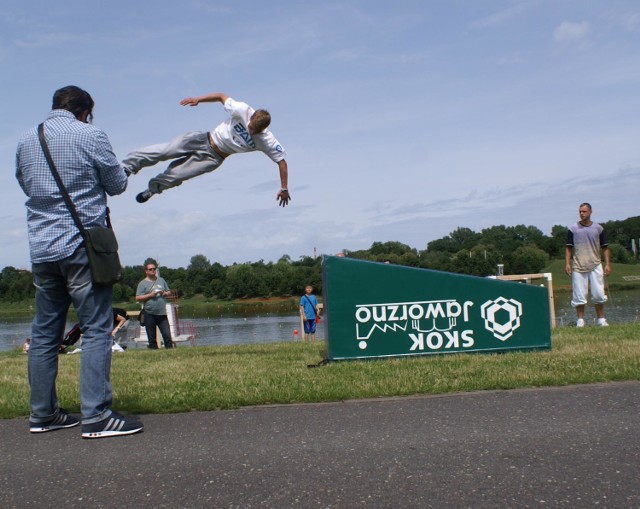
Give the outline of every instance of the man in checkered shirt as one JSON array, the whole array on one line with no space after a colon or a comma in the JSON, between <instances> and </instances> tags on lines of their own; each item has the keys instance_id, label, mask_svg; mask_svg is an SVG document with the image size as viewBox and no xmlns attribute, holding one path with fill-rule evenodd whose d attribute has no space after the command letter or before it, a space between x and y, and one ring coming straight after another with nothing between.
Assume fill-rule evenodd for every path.
<instances>
[{"instance_id":1,"label":"man in checkered shirt","mask_svg":"<svg viewBox=\"0 0 640 509\"><path fill-rule=\"evenodd\" d=\"M142 430L141 423L135 424L111 410L112 388L110 383L112 312L112 286L93 286L87 256L80 233L56 183L39 141L36 126L23 135L18 145L16 157L16 177L26 196L28 236L36 296L36 315L33 322L28 361L28 374L31 391L29 430L36 433L77 426L80 422L59 406L55 386L58 367L58 351L64 332L69 305L74 305L83 335L80 381L80 395L82 419L82 437L89 438L129 434ZM86 91L74 86L68 86L54 92L52 109L44 123L45 138L58 171L85 228L106 225L107 196L122 194L127 186L127 178L114 153L105 132L90 124L94 102Z\"/></svg>"}]
</instances>

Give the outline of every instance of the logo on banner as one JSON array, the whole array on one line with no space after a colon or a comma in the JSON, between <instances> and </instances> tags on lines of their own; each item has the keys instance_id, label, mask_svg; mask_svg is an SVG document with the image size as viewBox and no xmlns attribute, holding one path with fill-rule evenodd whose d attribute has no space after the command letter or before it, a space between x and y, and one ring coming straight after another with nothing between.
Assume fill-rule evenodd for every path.
<instances>
[{"instance_id":1,"label":"logo on banner","mask_svg":"<svg viewBox=\"0 0 640 509\"><path fill-rule=\"evenodd\" d=\"M356 339L361 350L366 350L373 333L404 333L410 341L409 350L414 352L428 350L435 351L473 348L475 343L473 329L468 327L471 317L471 309L475 304L471 301L458 302L454 299L357 305L355 313ZM486 330L492 333L494 337L502 341L509 339L520 326L520 320L523 313L521 304L518 300L499 297L486 301L480 308L480 314Z\"/></svg>"},{"instance_id":2,"label":"logo on banner","mask_svg":"<svg viewBox=\"0 0 640 509\"><path fill-rule=\"evenodd\" d=\"M502 297L497 298L499 299L486 301L481 307L481 315L485 324L485 328L501 341L505 341L510 338L513 334L520 326L520 319L522 315L522 304L518 301L514 299L506 299Z\"/></svg>"},{"instance_id":3,"label":"logo on banner","mask_svg":"<svg viewBox=\"0 0 640 509\"><path fill-rule=\"evenodd\" d=\"M383 333L401 331L405 332L411 341L410 351L435 350L445 350L472 347L474 343L472 330L456 330L459 326L459 320L466 324L469 320L469 311L474 302L467 301L460 303L453 299L442 300L379 304L371 305L357 305L355 314L356 324L356 336L359 348L363 350L368 347L368 342L374 332L379 331Z\"/></svg>"}]
</instances>

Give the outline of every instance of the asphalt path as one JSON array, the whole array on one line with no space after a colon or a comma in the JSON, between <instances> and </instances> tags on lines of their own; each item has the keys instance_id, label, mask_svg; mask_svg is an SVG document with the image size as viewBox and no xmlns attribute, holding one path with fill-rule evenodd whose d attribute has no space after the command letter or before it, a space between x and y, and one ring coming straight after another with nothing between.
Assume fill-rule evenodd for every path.
<instances>
[{"instance_id":1,"label":"asphalt path","mask_svg":"<svg viewBox=\"0 0 640 509\"><path fill-rule=\"evenodd\" d=\"M364 507L387 508L536 508L567 507L640 508L640 381L556 388L497 391L314 404L253 407L239 410L141 416L146 432L132 436L91 440L80 439L80 427L39 434L29 434L26 420L0 420L0 508L80 508L163 508L292 507L351 508Z\"/></svg>"}]
</instances>

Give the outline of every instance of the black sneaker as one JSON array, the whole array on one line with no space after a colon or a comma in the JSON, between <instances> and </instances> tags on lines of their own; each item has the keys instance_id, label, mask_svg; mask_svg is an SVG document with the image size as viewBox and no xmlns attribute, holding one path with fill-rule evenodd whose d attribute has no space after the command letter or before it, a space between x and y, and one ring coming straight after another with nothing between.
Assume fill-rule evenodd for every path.
<instances>
[{"instance_id":1,"label":"black sneaker","mask_svg":"<svg viewBox=\"0 0 640 509\"><path fill-rule=\"evenodd\" d=\"M65 410L59 407L58 413L54 418L46 422L36 423L30 420L29 423L31 433L39 433L53 431L59 429L75 427L79 424L79 419L72 416Z\"/></svg>"},{"instance_id":2,"label":"black sneaker","mask_svg":"<svg viewBox=\"0 0 640 509\"><path fill-rule=\"evenodd\" d=\"M154 193L152 192L148 189L146 189L146 190L140 193L136 196L136 201L139 203L144 203L149 200Z\"/></svg>"},{"instance_id":3,"label":"black sneaker","mask_svg":"<svg viewBox=\"0 0 640 509\"><path fill-rule=\"evenodd\" d=\"M140 422L125 417L113 411L109 417L101 421L94 423L82 425L82 438L87 438L91 439L98 438L127 435L133 434L144 430L144 425Z\"/></svg>"}]
</instances>

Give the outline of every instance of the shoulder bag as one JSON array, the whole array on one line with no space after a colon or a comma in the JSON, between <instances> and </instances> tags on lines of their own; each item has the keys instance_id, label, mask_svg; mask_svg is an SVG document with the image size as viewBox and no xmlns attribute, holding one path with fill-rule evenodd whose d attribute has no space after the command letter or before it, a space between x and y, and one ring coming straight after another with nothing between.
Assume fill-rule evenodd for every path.
<instances>
[{"instance_id":1,"label":"shoulder bag","mask_svg":"<svg viewBox=\"0 0 640 509\"><path fill-rule=\"evenodd\" d=\"M316 323L320 323L321 320L320 315L317 314L316 311L315 307L311 301L307 296L308 295L304 295L304 296L311 306L314 312L315 318Z\"/></svg>"},{"instance_id":2,"label":"shoulder bag","mask_svg":"<svg viewBox=\"0 0 640 509\"><path fill-rule=\"evenodd\" d=\"M38 127L39 140L50 168L67 206L83 238L89 262L93 283L102 286L111 286L122 279L122 268L118 254L118 244L110 222L109 210L107 207L106 222L108 227L93 227L85 229L81 222L76 209L60 177L52 158L44 136L44 125L42 122Z\"/></svg>"}]
</instances>

